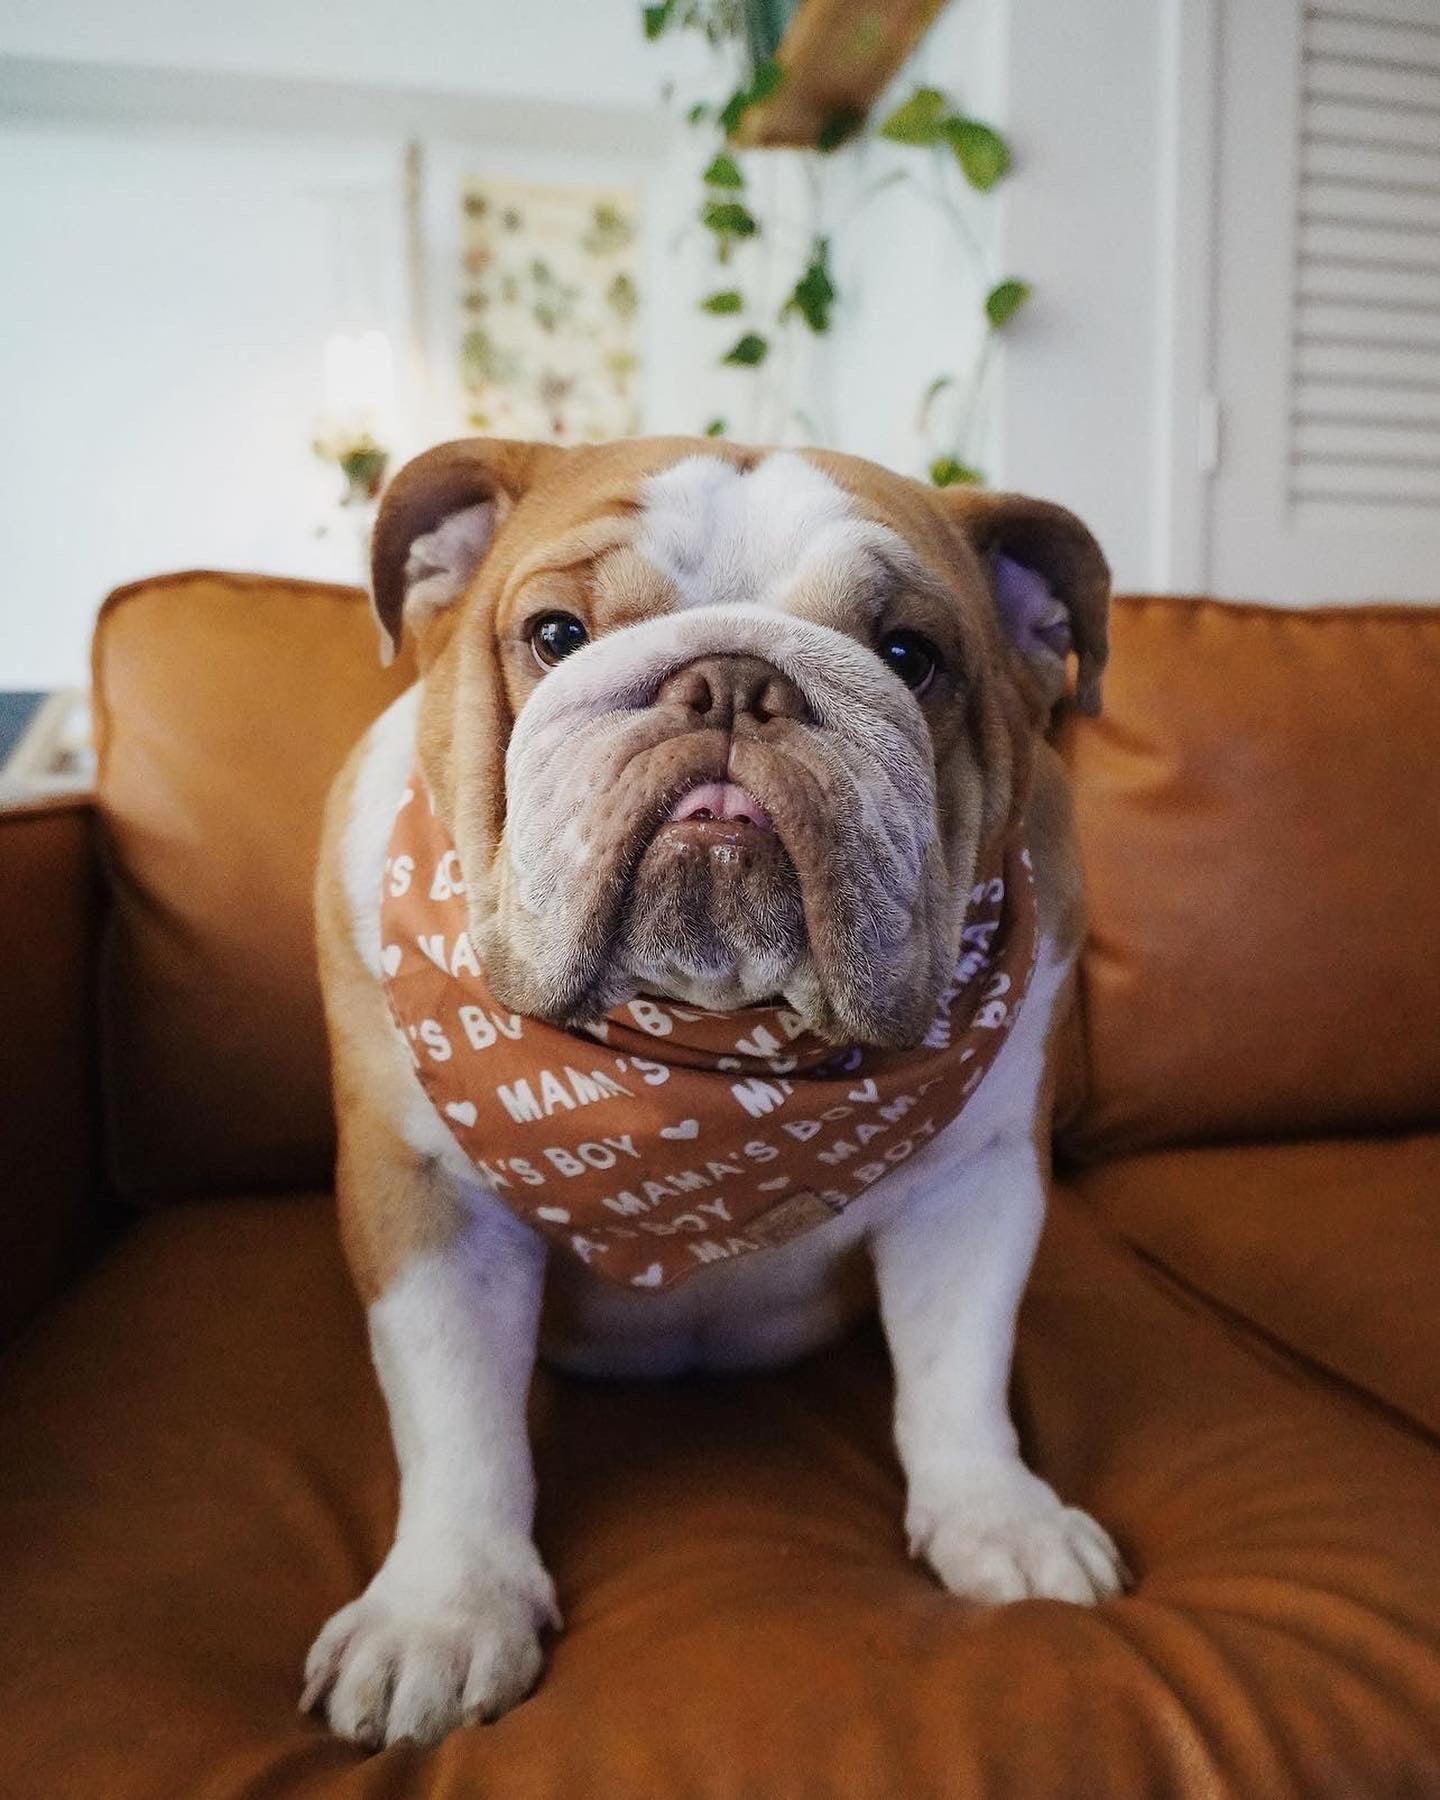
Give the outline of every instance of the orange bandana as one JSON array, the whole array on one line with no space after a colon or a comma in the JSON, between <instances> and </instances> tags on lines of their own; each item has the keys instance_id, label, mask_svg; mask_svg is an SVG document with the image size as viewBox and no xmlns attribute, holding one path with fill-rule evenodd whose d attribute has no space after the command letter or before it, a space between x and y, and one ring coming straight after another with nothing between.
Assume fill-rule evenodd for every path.
<instances>
[{"instance_id":1,"label":"orange bandana","mask_svg":"<svg viewBox=\"0 0 1440 1800\"><path fill-rule=\"evenodd\" d=\"M456 851L417 773L397 813L386 866L381 912L382 958L389 1004L428 1096L483 1180L522 1220L608 1278L643 1290L671 1285L701 1267L779 1244L837 1215L954 1120L995 1059L1027 989L1036 951L1036 909L1029 853L1016 841L971 893L959 963L922 1046L907 1051L839 1050L805 1030L796 1015L778 1004L719 1014L640 996L588 1028L572 1032L503 1010L489 991L469 936L465 884Z\"/></svg>"}]
</instances>

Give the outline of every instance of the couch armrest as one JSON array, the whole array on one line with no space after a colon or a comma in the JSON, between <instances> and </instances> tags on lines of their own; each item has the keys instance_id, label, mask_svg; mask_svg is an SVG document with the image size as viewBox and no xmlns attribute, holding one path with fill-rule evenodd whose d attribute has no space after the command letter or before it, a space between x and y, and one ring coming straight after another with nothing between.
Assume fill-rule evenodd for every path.
<instances>
[{"instance_id":1,"label":"couch armrest","mask_svg":"<svg viewBox=\"0 0 1440 1800\"><path fill-rule=\"evenodd\" d=\"M9 1340L66 1284L98 1236L98 1115L93 972L101 894L95 854L95 815L88 795L67 795L0 806L0 1141L0 1344Z\"/></svg>"}]
</instances>

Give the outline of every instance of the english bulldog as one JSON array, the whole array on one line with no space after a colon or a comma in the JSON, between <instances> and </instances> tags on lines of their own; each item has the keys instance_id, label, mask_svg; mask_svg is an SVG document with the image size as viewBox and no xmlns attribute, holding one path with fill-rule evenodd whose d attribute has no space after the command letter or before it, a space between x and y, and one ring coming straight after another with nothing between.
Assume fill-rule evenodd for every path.
<instances>
[{"instance_id":1,"label":"english bulldog","mask_svg":"<svg viewBox=\"0 0 1440 1800\"><path fill-rule=\"evenodd\" d=\"M367 1588L323 1627L308 1656L301 1704L356 1744L431 1743L460 1723L495 1719L531 1691L559 1611L532 1533L535 1486L525 1407L537 1349L564 1369L629 1377L768 1367L811 1353L848 1327L876 1295L893 1362L909 1546L953 1593L993 1605L1038 1595L1089 1605L1120 1590L1123 1565L1107 1533L1024 1465L1006 1400L1015 1320L1045 1210L1049 1128L1048 1053L1082 929L1080 880L1063 775L1043 731L1074 667L1075 702L1096 711L1107 648L1108 568L1088 529L1056 504L968 488L939 491L851 457L662 438L575 449L480 439L440 445L403 468L384 497L373 538L373 601L387 650L413 641L420 677L356 746L328 801L317 890L318 940L338 1118L338 1206L402 1472L395 1542Z\"/></svg>"}]
</instances>

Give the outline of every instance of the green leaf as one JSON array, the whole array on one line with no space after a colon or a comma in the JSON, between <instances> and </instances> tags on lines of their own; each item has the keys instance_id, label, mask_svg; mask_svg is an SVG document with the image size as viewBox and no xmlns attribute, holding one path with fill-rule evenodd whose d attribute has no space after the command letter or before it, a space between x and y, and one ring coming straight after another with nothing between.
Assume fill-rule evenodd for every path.
<instances>
[{"instance_id":1,"label":"green leaf","mask_svg":"<svg viewBox=\"0 0 1440 1800\"><path fill-rule=\"evenodd\" d=\"M984 479L979 471L950 455L943 455L933 460L929 471L931 482L937 487L942 488L957 484L970 485L980 484Z\"/></svg>"},{"instance_id":2,"label":"green leaf","mask_svg":"<svg viewBox=\"0 0 1440 1800\"><path fill-rule=\"evenodd\" d=\"M725 435L726 429L726 422L723 418L717 417L712 419L704 426L703 435L707 437L721 437Z\"/></svg>"},{"instance_id":3,"label":"green leaf","mask_svg":"<svg viewBox=\"0 0 1440 1800\"><path fill-rule=\"evenodd\" d=\"M738 290L730 289L714 292L700 302L701 311L714 315L729 315L741 312L744 306L743 296Z\"/></svg>"},{"instance_id":4,"label":"green leaf","mask_svg":"<svg viewBox=\"0 0 1440 1800\"><path fill-rule=\"evenodd\" d=\"M741 88L732 93L718 114L718 122L727 137L732 135L749 104L748 89Z\"/></svg>"},{"instance_id":5,"label":"green leaf","mask_svg":"<svg viewBox=\"0 0 1440 1800\"><path fill-rule=\"evenodd\" d=\"M878 135L898 143L917 146L935 145L943 140L949 115L949 107L945 95L936 88L920 87L904 102L884 119L877 128Z\"/></svg>"},{"instance_id":6,"label":"green leaf","mask_svg":"<svg viewBox=\"0 0 1440 1800\"><path fill-rule=\"evenodd\" d=\"M828 266L829 244L826 238L816 238L810 261L781 310L782 319L798 311L813 332L824 335L830 329L830 310L838 296Z\"/></svg>"},{"instance_id":7,"label":"green leaf","mask_svg":"<svg viewBox=\"0 0 1440 1800\"><path fill-rule=\"evenodd\" d=\"M642 7L642 15L644 34L647 40L653 42L661 36L670 22L674 11L675 0L660 0L659 4L646 5Z\"/></svg>"},{"instance_id":8,"label":"green leaf","mask_svg":"<svg viewBox=\"0 0 1440 1800\"><path fill-rule=\"evenodd\" d=\"M756 67L750 90L751 104L758 104L771 97L781 86L785 77L785 71L778 61L772 59Z\"/></svg>"},{"instance_id":9,"label":"green leaf","mask_svg":"<svg viewBox=\"0 0 1440 1800\"><path fill-rule=\"evenodd\" d=\"M733 135L746 111L767 99L780 87L784 79L784 70L778 62L772 60L757 67L749 84L733 93L719 114L719 123L727 136Z\"/></svg>"},{"instance_id":10,"label":"green leaf","mask_svg":"<svg viewBox=\"0 0 1440 1800\"><path fill-rule=\"evenodd\" d=\"M709 201L704 204L701 214L702 223L711 231L722 237L747 238L756 235L759 230L759 225L753 214L740 202Z\"/></svg>"},{"instance_id":11,"label":"green leaf","mask_svg":"<svg viewBox=\"0 0 1440 1800\"><path fill-rule=\"evenodd\" d=\"M990 127L978 121L954 116L944 122L943 133L970 184L980 191L989 191L1011 168L1011 153L1005 140Z\"/></svg>"},{"instance_id":12,"label":"green leaf","mask_svg":"<svg viewBox=\"0 0 1440 1800\"><path fill-rule=\"evenodd\" d=\"M769 354L769 341L758 333L748 333L741 337L726 355L721 359L723 364L732 366L755 367L763 363Z\"/></svg>"},{"instance_id":13,"label":"green leaf","mask_svg":"<svg viewBox=\"0 0 1440 1800\"><path fill-rule=\"evenodd\" d=\"M987 296L984 305L986 314L992 326L998 329L1004 327L1030 297L1032 289L1029 283L1016 279L1007 279L994 287Z\"/></svg>"},{"instance_id":14,"label":"green leaf","mask_svg":"<svg viewBox=\"0 0 1440 1800\"><path fill-rule=\"evenodd\" d=\"M726 189L741 189L745 184L745 178L734 158L723 150L715 156L701 177L707 186Z\"/></svg>"}]
</instances>

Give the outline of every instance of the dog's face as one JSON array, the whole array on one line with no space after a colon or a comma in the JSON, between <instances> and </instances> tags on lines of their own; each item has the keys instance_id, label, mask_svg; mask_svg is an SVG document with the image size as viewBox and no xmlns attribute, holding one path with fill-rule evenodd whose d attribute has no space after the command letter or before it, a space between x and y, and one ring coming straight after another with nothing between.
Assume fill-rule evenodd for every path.
<instances>
[{"instance_id":1,"label":"dog's face","mask_svg":"<svg viewBox=\"0 0 1440 1800\"><path fill-rule=\"evenodd\" d=\"M1090 533L1063 509L1008 496L934 491L863 462L823 453L763 452L692 440L646 440L576 451L476 439L437 448L401 471L384 502L373 545L376 610L392 645L412 630L427 678L420 753L470 879L471 926L496 997L516 1011L566 1024L588 1021L640 993L725 1010L780 996L808 1027L833 1041L902 1046L921 1039L956 960L965 907L982 846L1011 823L1023 802L1033 741L1078 652L1080 703L1094 706L1104 654L1108 572Z\"/></svg>"}]
</instances>

